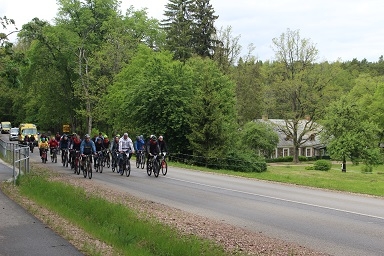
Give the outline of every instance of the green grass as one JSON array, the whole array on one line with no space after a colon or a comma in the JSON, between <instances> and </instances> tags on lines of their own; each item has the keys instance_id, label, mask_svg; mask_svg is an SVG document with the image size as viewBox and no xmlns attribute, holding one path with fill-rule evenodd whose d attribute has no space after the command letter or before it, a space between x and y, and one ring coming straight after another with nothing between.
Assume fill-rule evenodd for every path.
<instances>
[{"instance_id":1,"label":"green grass","mask_svg":"<svg viewBox=\"0 0 384 256\"><path fill-rule=\"evenodd\" d=\"M33 173L22 177L20 183L20 192L40 205L55 212L83 229L94 237L103 241L110 245L119 253L125 255L228 255L223 248L216 245L211 241L205 240L192 235L182 235L172 228L152 219L147 219L139 218L138 213L120 204L115 204L93 195L87 195L83 189L59 182L48 181L46 175L38 175ZM88 254L94 255L98 255L98 252L88 252Z\"/></svg>"},{"instance_id":2,"label":"green grass","mask_svg":"<svg viewBox=\"0 0 384 256\"><path fill-rule=\"evenodd\" d=\"M169 163L174 166L204 171L238 176L278 182L294 184L333 190L349 192L365 194L384 197L384 165L374 167L371 173L362 172L362 165L357 165L347 164L347 172L341 172L341 164L333 164L332 169L328 171L306 170L305 168L313 163L304 162L296 165L292 163L286 163L268 164L267 171L260 173L244 173L225 170L213 170L206 168L193 166L177 163Z\"/></svg>"}]
</instances>

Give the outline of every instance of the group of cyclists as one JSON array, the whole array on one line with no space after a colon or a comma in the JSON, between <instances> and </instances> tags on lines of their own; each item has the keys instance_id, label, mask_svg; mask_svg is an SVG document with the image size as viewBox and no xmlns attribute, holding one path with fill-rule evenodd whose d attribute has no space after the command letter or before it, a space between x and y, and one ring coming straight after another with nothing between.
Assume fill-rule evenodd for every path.
<instances>
[{"instance_id":1,"label":"group of cyclists","mask_svg":"<svg viewBox=\"0 0 384 256\"><path fill-rule=\"evenodd\" d=\"M162 154L164 155L169 151L162 135L157 138L157 136L151 134L147 142L145 142L143 135L137 136L135 141L133 142L126 132L121 137L118 133L111 142L107 136L102 134L96 135L91 139L90 135L87 133L82 141L79 135L75 133L71 135L64 134L60 135L57 131L56 135L50 138L44 134L40 135L38 146L41 158L44 152L42 151L49 152L52 157L53 151L61 153L61 158L62 164L65 160L65 152L69 152L68 158L68 163L74 168L73 164L78 152L81 157L80 168L83 169L86 157L87 155L92 155L95 169L99 157L103 154L104 157L109 157L109 153L114 161L111 162L117 165L111 168L118 168L118 173L122 172L124 154L128 155L128 159L131 159L132 153L139 157L142 153L146 155L147 163L152 160L154 156ZM47 158L47 153L43 155Z\"/></svg>"}]
</instances>

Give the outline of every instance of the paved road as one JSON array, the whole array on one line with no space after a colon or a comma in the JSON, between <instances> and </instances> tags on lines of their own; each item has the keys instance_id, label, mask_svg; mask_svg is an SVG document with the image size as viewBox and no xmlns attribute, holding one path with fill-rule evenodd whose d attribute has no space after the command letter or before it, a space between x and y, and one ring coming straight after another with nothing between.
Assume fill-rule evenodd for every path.
<instances>
[{"instance_id":1,"label":"paved road","mask_svg":"<svg viewBox=\"0 0 384 256\"><path fill-rule=\"evenodd\" d=\"M20 206L11 200L0 190L0 256L19 256L23 255L34 256L51 256L74 255L83 255L72 245L67 241L58 235L29 213ZM2 182L12 177L12 169L0 159L0 181Z\"/></svg>"},{"instance_id":2,"label":"paved road","mask_svg":"<svg viewBox=\"0 0 384 256\"><path fill-rule=\"evenodd\" d=\"M193 213L212 218L270 236L298 243L314 250L326 252L333 255L384 255L384 199L327 191L296 186L273 183L194 171L178 168L169 168L167 176L148 177L145 171L134 167L132 162L133 169L130 177L120 176L106 168L102 174L96 173L90 182L100 183L139 197L161 203ZM84 179L58 164L47 163L46 166L77 179ZM40 161L34 152L36 161Z\"/></svg>"}]
</instances>

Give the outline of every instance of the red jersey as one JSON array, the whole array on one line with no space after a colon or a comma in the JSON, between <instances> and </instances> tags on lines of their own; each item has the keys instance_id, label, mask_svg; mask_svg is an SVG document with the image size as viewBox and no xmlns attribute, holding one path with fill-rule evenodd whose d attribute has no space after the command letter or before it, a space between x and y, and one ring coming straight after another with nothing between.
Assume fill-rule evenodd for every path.
<instances>
[{"instance_id":1,"label":"red jersey","mask_svg":"<svg viewBox=\"0 0 384 256\"><path fill-rule=\"evenodd\" d=\"M48 143L50 148L58 147L59 146L59 142L54 139L53 140L51 139Z\"/></svg>"}]
</instances>

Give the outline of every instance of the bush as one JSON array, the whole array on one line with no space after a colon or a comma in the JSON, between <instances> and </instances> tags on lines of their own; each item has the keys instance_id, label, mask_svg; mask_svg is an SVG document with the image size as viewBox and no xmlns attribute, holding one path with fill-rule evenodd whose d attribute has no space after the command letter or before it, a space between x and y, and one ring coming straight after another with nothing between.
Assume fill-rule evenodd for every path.
<instances>
[{"instance_id":1,"label":"bush","mask_svg":"<svg viewBox=\"0 0 384 256\"><path fill-rule=\"evenodd\" d=\"M314 164L314 170L326 171L330 170L332 165L330 161L326 160L317 160Z\"/></svg>"},{"instance_id":2,"label":"bush","mask_svg":"<svg viewBox=\"0 0 384 256\"><path fill-rule=\"evenodd\" d=\"M363 165L362 168L361 167L363 173L372 173L373 169L372 165Z\"/></svg>"}]
</instances>

